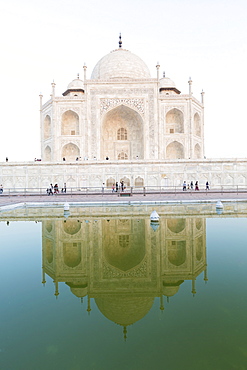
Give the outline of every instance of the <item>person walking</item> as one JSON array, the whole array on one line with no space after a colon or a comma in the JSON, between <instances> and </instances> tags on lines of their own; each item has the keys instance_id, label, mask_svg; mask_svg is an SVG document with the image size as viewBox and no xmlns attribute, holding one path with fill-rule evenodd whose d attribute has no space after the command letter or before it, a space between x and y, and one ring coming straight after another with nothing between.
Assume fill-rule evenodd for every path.
<instances>
[{"instance_id":1,"label":"person walking","mask_svg":"<svg viewBox=\"0 0 247 370\"><path fill-rule=\"evenodd\" d=\"M118 182L116 182L116 192L118 192Z\"/></svg>"},{"instance_id":2,"label":"person walking","mask_svg":"<svg viewBox=\"0 0 247 370\"><path fill-rule=\"evenodd\" d=\"M193 190L193 181L191 181L190 186L191 190Z\"/></svg>"},{"instance_id":3,"label":"person walking","mask_svg":"<svg viewBox=\"0 0 247 370\"><path fill-rule=\"evenodd\" d=\"M209 184L207 180L206 185L206 190L209 190Z\"/></svg>"},{"instance_id":4,"label":"person walking","mask_svg":"<svg viewBox=\"0 0 247 370\"><path fill-rule=\"evenodd\" d=\"M186 191L186 181L184 181L183 184L183 191Z\"/></svg>"},{"instance_id":5,"label":"person walking","mask_svg":"<svg viewBox=\"0 0 247 370\"><path fill-rule=\"evenodd\" d=\"M198 181L196 181L195 186L195 191L199 191L199 186Z\"/></svg>"}]
</instances>

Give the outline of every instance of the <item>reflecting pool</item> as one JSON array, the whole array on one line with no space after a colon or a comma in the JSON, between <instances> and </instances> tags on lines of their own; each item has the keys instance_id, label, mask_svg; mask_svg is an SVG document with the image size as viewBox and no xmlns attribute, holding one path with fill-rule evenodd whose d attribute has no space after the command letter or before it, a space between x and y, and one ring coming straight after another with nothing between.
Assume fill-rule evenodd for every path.
<instances>
[{"instance_id":1,"label":"reflecting pool","mask_svg":"<svg viewBox=\"0 0 247 370\"><path fill-rule=\"evenodd\" d=\"M10 213L0 219L0 291L1 295L0 316L0 370L36 370L51 369L68 370L92 369L143 370L166 369L170 370L247 369L247 216L237 212L235 208L227 214L217 215L214 210L199 208L184 212L174 208L174 213L155 208L161 216L158 224L151 225L149 217L153 207L140 208L136 211L127 207L124 212L117 213L115 209L99 209L94 211L74 210L66 218L56 210L33 210L31 214Z\"/></svg>"}]
</instances>

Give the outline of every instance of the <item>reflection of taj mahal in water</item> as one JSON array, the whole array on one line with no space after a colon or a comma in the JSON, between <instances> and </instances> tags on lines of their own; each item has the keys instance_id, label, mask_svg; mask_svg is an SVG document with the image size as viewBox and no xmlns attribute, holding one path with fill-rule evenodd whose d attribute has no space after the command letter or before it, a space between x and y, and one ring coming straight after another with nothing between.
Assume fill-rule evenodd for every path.
<instances>
[{"instance_id":1,"label":"reflection of taj mahal in water","mask_svg":"<svg viewBox=\"0 0 247 370\"><path fill-rule=\"evenodd\" d=\"M102 314L110 320L123 326L126 335L126 327L143 318L150 310L156 297L160 297L160 310L164 309L164 295L168 298L176 294L184 280L192 280L192 294L196 293L195 279L204 270L204 279L207 280L206 269L206 218L161 218L157 231L152 230L149 218L99 218L81 219L49 220L43 221L42 231L43 239L43 281L45 281L45 274L49 275L55 282L55 295L59 294L58 282L65 282L76 297L88 297L87 309L90 313L90 299L93 298Z\"/></svg>"}]
</instances>

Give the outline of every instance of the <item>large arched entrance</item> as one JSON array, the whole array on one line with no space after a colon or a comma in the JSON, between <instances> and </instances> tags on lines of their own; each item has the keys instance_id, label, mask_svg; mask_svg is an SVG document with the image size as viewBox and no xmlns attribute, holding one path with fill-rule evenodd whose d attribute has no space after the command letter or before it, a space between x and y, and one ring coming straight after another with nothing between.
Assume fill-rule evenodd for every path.
<instances>
[{"instance_id":1,"label":"large arched entrance","mask_svg":"<svg viewBox=\"0 0 247 370\"><path fill-rule=\"evenodd\" d=\"M106 114L103 120L102 127L102 132L101 153L102 159L109 157L110 160L123 160L142 159L144 158L143 137L143 121L140 115L136 111L126 106L122 105L113 109Z\"/></svg>"}]
</instances>

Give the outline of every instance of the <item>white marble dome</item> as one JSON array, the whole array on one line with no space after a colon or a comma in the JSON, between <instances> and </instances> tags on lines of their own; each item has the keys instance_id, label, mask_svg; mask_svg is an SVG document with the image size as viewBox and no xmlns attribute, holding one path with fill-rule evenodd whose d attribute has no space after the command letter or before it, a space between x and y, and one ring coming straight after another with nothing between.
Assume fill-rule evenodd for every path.
<instances>
[{"instance_id":1,"label":"white marble dome","mask_svg":"<svg viewBox=\"0 0 247 370\"><path fill-rule=\"evenodd\" d=\"M75 79L69 83L67 89L70 90L84 89L84 85L83 81L78 78Z\"/></svg>"},{"instance_id":2,"label":"white marble dome","mask_svg":"<svg viewBox=\"0 0 247 370\"><path fill-rule=\"evenodd\" d=\"M160 83L160 88L176 88L176 86L174 82L174 80L173 82L170 78L166 77L164 77L159 81Z\"/></svg>"},{"instance_id":3,"label":"white marble dome","mask_svg":"<svg viewBox=\"0 0 247 370\"><path fill-rule=\"evenodd\" d=\"M97 63L92 72L91 79L109 80L116 79L146 79L150 78L150 72L143 60L134 54L127 50L120 48L113 51L105 56Z\"/></svg>"}]
</instances>

